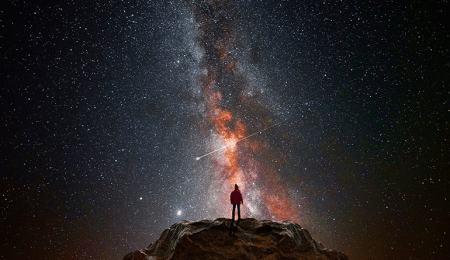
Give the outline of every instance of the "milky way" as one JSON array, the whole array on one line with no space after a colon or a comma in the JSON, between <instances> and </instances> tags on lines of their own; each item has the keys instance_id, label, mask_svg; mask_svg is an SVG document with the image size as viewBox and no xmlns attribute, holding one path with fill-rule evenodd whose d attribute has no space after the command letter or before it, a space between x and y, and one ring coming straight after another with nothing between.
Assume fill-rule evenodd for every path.
<instances>
[{"instance_id":1,"label":"milky way","mask_svg":"<svg viewBox=\"0 0 450 260\"><path fill-rule=\"evenodd\" d=\"M251 139L246 138L253 135L256 129L269 129L279 120L269 103L270 97L263 95L263 87L252 81L247 74L246 67L252 67L256 72L255 76L260 77L258 61L252 59L252 50L248 46L251 37L246 35L245 18L247 14L238 12L235 2L226 2L206 3L201 1L190 6L193 11L197 28L197 41L203 54L200 63L199 83L204 94L206 119L210 126L206 126L218 140L214 142L222 142L226 146L223 152L212 159L213 166L211 170L204 166L200 171L204 174L210 174L216 176L208 194L211 212L215 215L229 216L229 202L228 193L233 190L234 184L238 184L242 192L246 194L246 206L243 210L243 216L267 219L288 219L298 222L298 209L288 194L289 190L282 184L282 180L276 176L277 172L276 163L280 156L264 136L256 136Z\"/></svg>"},{"instance_id":2,"label":"milky way","mask_svg":"<svg viewBox=\"0 0 450 260\"><path fill-rule=\"evenodd\" d=\"M229 195L235 183L239 183L244 196L243 217L277 220L289 219L300 224L325 246L344 252L354 259L445 259L450 254L448 232L449 156L448 121L449 79L448 28L444 25L445 9L439 2L415 2L406 4L388 2L264 1L81 1L62 3L25 3L21 1L8 1L1 9L1 183L1 257L44 259L119 259L129 252L145 247L173 224L184 219L195 220L231 217Z\"/></svg>"}]
</instances>

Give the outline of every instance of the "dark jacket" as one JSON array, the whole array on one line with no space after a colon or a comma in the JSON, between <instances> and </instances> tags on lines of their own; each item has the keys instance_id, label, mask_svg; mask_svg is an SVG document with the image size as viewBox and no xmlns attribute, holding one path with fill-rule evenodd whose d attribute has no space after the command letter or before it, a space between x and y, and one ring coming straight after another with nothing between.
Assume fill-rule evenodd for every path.
<instances>
[{"instance_id":1,"label":"dark jacket","mask_svg":"<svg viewBox=\"0 0 450 260\"><path fill-rule=\"evenodd\" d=\"M243 204L243 197L239 189L236 189L232 192L231 193L230 198L231 204L241 204L241 201Z\"/></svg>"}]
</instances>

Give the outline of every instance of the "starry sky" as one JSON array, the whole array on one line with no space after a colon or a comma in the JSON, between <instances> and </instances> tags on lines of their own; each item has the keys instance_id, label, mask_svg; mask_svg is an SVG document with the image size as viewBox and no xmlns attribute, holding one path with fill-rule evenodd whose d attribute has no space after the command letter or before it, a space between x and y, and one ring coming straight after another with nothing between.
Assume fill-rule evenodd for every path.
<instances>
[{"instance_id":1,"label":"starry sky","mask_svg":"<svg viewBox=\"0 0 450 260\"><path fill-rule=\"evenodd\" d=\"M232 217L229 196L236 182L244 195L243 217L296 221L325 246L344 252L352 259L446 259L450 256L449 165L449 29L444 23L446 1L271 1L244 0L240 1L17 1L7 0L0 8L1 150L0 255L5 258L38 259L121 259L126 253L145 247L159 237L160 233L178 221Z\"/></svg>"}]
</instances>

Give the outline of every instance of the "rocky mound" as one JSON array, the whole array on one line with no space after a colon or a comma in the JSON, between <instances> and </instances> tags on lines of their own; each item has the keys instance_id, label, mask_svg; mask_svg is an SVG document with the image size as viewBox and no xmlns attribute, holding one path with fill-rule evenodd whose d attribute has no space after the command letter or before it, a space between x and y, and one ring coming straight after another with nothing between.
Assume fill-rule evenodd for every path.
<instances>
[{"instance_id":1,"label":"rocky mound","mask_svg":"<svg viewBox=\"0 0 450 260\"><path fill-rule=\"evenodd\" d=\"M152 243L146 248L127 254L122 260L145 260L207 259L312 259L348 260L347 256L340 252L324 248L321 244L315 241L306 229L297 224L290 221L275 222L266 220L262 221L251 218L242 219L238 226L234 225L233 232L230 231L231 219L220 218L213 221L209 220L204 220L196 222L190 221L182 221L175 224L161 234L158 240Z\"/></svg>"}]
</instances>

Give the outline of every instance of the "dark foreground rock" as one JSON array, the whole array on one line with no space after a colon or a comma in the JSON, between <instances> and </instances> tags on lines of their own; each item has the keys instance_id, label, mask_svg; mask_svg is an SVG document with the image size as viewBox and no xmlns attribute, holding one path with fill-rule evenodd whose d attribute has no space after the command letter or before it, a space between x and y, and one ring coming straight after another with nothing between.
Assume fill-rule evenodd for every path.
<instances>
[{"instance_id":1,"label":"dark foreground rock","mask_svg":"<svg viewBox=\"0 0 450 260\"><path fill-rule=\"evenodd\" d=\"M317 259L348 260L347 256L340 252L324 248L321 244L315 241L306 229L297 224L290 221L275 222L266 220L262 221L250 218L241 220L238 226L234 225L233 232L230 232L231 219L220 218L213 221L205 220L196 222L190 221L182 221L173 225L162 233L158 240L152 243L146 248L127 254L122 260L169 260L181 259L185 260L192 259L288 259L302 259L308 260Z\"/></svg>"}]
</instances>

